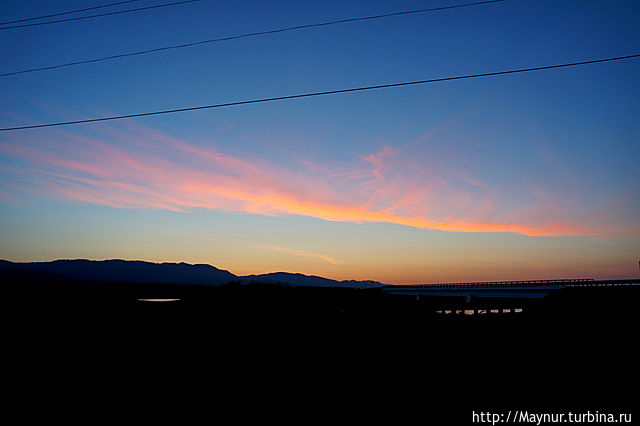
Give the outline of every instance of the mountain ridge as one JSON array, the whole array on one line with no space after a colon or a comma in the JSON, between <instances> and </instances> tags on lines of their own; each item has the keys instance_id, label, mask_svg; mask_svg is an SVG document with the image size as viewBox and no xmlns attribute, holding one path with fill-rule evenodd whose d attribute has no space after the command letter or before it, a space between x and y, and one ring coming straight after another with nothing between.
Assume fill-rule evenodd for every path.
<instances>
[{"instance_id":1,"label":"mountain ridge","mask_svg":"<svg viewBox=\"0 0 640 426\"><path fill-rule=\"evenodd\" d=\"M111 259L105 260L71 259L60 259L42 262L16 262L0 259L0 271L2 275L14 277L21 273L40 274L40 277L49 276L48 280L56 279L61 280L106 282L141 283L155 283L197 285L210 285L217 286L237 282L244 285L254 283L282 284L292 286L331 287L370 288L382 286L380 282L372 281L344 280L340 281L318 276L299 273L277 272L239 276L227 271L208 264L191 264L184 262L164 262L160 263L134 260Z\"/></svg>"}]
</instances>

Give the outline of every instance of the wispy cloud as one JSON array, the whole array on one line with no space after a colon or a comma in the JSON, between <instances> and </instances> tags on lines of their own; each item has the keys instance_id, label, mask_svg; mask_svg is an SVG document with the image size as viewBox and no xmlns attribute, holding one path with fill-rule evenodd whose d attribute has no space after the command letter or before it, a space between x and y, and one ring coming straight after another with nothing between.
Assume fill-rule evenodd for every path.
<instances>
[{"instance_id":1,"label":"wispy cloud","mask_svg":"<svg viewBox=\"0 0 640 426\"><path fill-rule=\"evenodd\" d=\"M243 245L261 250L272 251L296 256L319 259L332 264L336 264L340 263L331 257L323 254L311 252L303 250L290 248L267 244L263 244L243 243Z\"/></svg>"},{"instance_id":2,"label":"wispy cloud","mask_svg":"<svg viewBox=\"0 0 640 426\"><path fill-rule=\"evenodd\" d=\"M212 241L219 243L248 247L260 250L281 253L295 256L318 259L334 265L345 263L337 260L332 257L325 254L313 252L312 251L282 246L273 244L260 243L252 242L238 238L218 235L213 235L200 232L196 233L190 233L192 238L197 239Z\"/></svg>"},{"instance_id":3,"label":"wispy cloud","mask_svg":"<svg viewBox=\"0 0 640 426\"><path fill-rule=\"evenodd\" d=\"M355 157L348 163L330 165L314 163L306 158L304 168L285 167L259 158L239 158L209 146L192 144L152 129L137 126L125 128L105 126L101 137L89 137L69 132L57 132L44 141L22 133L0 142L0 153L25 161L32 182L45 187L52 194L72 200L121 208L151 208L187 212L195 208L269 215L301 215L332 221L363 223L380 222L447 231L472 232L513 232L533 236L582 235L602 234L604 227L577 224L553 214L522 220L509 214L500 203L500 194L496 189L463 173L447 170L433 162L418 161L390 147ZM255 246L257 248L322 259L331 263L337 262L328 256L274 246Z\"/></svg>"}]
</instances>

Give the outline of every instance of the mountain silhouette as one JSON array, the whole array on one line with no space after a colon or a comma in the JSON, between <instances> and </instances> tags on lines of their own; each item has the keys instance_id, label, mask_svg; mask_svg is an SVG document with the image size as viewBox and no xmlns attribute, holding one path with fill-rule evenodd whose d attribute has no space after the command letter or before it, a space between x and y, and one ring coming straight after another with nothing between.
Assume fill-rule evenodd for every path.
<instances>
[{"instance_id":1,"label":"mountain silhouette","mask_svg":"<svg viewBox=\"0 0 640 426\"><path fill-rule=\"evenodd\" d=\"M291 286L370 288L383 285L373 281L338 281L316 276L308 276L303 274L280 272L257 275L237 276L228 271L205 264L169 263L156 263L141 261L111 260L94 261L83 259L74 260L57 260L49 262L35 262L23 263L0 260L0 276L4 278L38 279L42 281L70 281L137 283L178 284L193 285L221 285L236 281L242 284L259 283L285 284Z\"/></svg>"},{"instance_id":2,"label":"mountain silhouette","mask_svg":"<svg viewBox=\"0 0 640 426\"><path fill-rule=\"evenodd\" d=\"M372 288L382 286L381 283L373 281L361 281L349 280L339 281L317 276L300 274L301 273L274 272L276 273L271 273L256 275L250 275L241 277L241 283L248 284L252 282L285 284L287 285L298 286L329 287Z\"/></svg>"},{"instance_id":3,"label":"mountain silhouette","mask_svg":"<svg viewBox=\"0 0 640 426\"><path fill-rule=\"evenodd\" d=\"M208 285L220 285L238 279L235 275L227 271L218 269L210 265L199 264L193 265L182 263L155 263L139 261L111 260L98 261L84 260L58 260L50 262L15 263L2 260L0 264L0 270L16 272L23 271L51 274L55 276L76 281L139 283L203 284Z\"/></svg>"}]
</instances>

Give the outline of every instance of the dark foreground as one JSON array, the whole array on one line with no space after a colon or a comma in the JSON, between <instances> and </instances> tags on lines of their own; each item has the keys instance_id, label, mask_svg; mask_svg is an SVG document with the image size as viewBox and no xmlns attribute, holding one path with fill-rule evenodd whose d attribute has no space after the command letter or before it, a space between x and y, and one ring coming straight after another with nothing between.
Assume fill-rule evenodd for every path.
<instances>
[{"instance_id":1,"label":"dark foreground","mask_svg":"<svg viewBox=\"0 0 640 426\"><path fill-rule=\"evenodd\" d=\"M267 285L209 287L191 286L70 283L43 283L24 281L4 284L2 310L9 361L5 365L14 378L12 388L19 401L35 402L48 410L77 413L86 409L117 421L124 409L132 408L147 421L158 417L181 424L195 417L205 424L222 423L223 414L243 423L266 422L322 423L369 422L399 424L471 424L472 412L493 409L557 410L628 411L637 405L638 360L637 341L638 288L584 289L568 289L552 294L542 301L525 304L522 313L478 316L447 316L434 313L441 300L416 300L410 297L386 295L376 289L296 288ZM177 302L140 302L140 298L179 298Z\"/></svg>"}]
</instances>

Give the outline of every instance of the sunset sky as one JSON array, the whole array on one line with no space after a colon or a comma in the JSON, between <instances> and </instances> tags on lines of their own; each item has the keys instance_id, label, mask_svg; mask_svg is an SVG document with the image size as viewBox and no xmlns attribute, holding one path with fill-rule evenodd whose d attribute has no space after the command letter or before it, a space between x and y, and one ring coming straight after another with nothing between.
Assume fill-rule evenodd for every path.
<instances>
[{"instance_id":1,"label":"sunset sky","mask_svg":"<svg viewBox=\"0 0 640 426\"><path fill-rule=\"evenodd\" d=\"M551 70L70 126L0 132L0 258L13 261L43 261L63 258L130 259L164 262L207 263L240 275L284 271L318 275L335 279L367 279L395 283L563 278L624 278L640 276L640 59ZM637 1L510 0L498 3L292 31L0 78L0 128L100 117L363 86L523 68L634 54L640 52L640 5ZM4 54L0 63L2 73L246 33L398 11L461 4L467 1L203 1L113 16L0 31ZM33 1L0 1L1 22L108 3L93 0ZM154 5L162 1L143 0L93 13Z\"/></svg>"}]
</instances>

